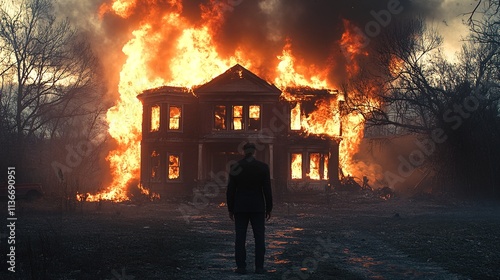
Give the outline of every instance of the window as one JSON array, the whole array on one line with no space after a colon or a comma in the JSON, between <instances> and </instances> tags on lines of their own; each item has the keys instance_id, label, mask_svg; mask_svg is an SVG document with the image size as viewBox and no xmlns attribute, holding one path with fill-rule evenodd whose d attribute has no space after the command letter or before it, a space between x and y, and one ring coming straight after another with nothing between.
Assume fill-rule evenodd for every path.
<instances>
[{"instance_id":1,"label":"window","mask_svg":"<svg viewBox=\"0 0 500 280\"><path fill-rule=\"evenodd\" d=\"M249 106L248 115L248 128L251 130L260 130L261 126L261 109L259 105L251 105Z\"/></svg>"},{"instance_id":2,"label":"window","mask_svg":"<svg viewBox=\"0 0 500 280\"><path fill-rule=\"evenodd\" d=\"M310 153L309 156L309 178L313 180L320 180L320 171L321 157L320 153Z\"/></svg>"},{"instance_id":3,"label":"window","mask_svg":"<svg viewBox=\"0 0 500 280\"><path fill-rule=\"evenodd\" d=\"M299 179L322 180L328 180L328 155L320 152L312 152L310 153L292 153L291 156L290 169L291 167L291 179ZM304 155L307 159L304 163L304 169L303 166L303 160Z\"/></svg>"},{"instance_id":4,"label":"window","mask_svg":"<svg viewBox=\"0 0 500 280\"><path fill-rule=\"evenodd\" d=\"M160 167L160 156L158 152L154 150L153 151L151 154L150 161L151 170L150 177L150 181L152 181L156 182L160 181L160 173L159 175Z\"/></svg>"},{"instance_id":5,"label":"window","mask_svg":"<svg viewBox=\"0 0 500 280\"><path fill-rule=\"evenodd\" d=\"M180 130L181 122L181 107L177 106L170 106L169 109L169 129L172 130Z\"/></svg>"},{"instance_id":6,"label":"window","mask_svg":"<svg viewBox=\"0 0 500 280\"><path fill-rule=\"evenodd\" d=\"M323 179L327 179L329 178L328 173L328 155L324 155L323 170Z\"/></svg>"},{"instance_id":7,"label":"window","mask_svg":"<svg viewBox=\"0 0 500 280\"><path fill-rule=\"evenodd\" d=\"M222 105L216 105L214 109L214 129L217 130L226 130L226 106Z\"/></svg>"},{"instance_id":8,"label":"window","mask_svg":"<svg viewBox=\"0 0 500 280\"><path fill-rule=\"evenodd\" d=\"M160 127L160 107L159 105L155 105L151 107L151 112L150 110L151 115L150 122L150 132L154 132L159 131Z\"/></svg>"},{"instance_id":9,"label":"window","mask_svg":"<svg viewBox=\"0 0 500 280\"><path fill-rule=\"evenodd\" d=\"M290 129L293 130L300 130L301 128L301 112L300 103L297 102L296 106L295 107L291 109L290 122Z\"/></svg>"},{"instance_id":10,"label":"window","mask_svg":"<svg viewBox=\"0 0 500 280\"><path fill-rule=\"evenodd\" d=\"M237 105L239 106L233 106L232 113L233 120L232 125L233 125L232 128L234 130L242 130L243 128L243 106Z\"/></svg>"},{"instance_id":11,"label":"window","mask_svg":"<svg viewBox=\"0 0 500 280\"><path fill-rule=\"evenodd\" d=\"M168 159L168 179L171 180L179 180L180 178L180 156L177 154L169 154Z\"/></svg>"},{"instance_id":12,"label":"window","mask_svg":"<svg viewBox=\"0 0 500 280\"><path fill-rule=\"evenodd\" d=\"M302 154L300 153L292 153L291 156L291 178L294 179L302 179Z\"/></svg>"}]
</instances>

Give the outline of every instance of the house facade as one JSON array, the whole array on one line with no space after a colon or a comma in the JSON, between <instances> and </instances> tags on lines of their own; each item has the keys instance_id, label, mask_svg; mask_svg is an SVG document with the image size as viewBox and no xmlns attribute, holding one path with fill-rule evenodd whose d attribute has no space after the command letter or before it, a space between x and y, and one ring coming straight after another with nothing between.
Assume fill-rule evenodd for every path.
<instances>
[{"instance_id":1,"label":"house facade","mask_svg":"<svg viewBox=\"0 0 500 280\"><path fill-rule=\"evenodd\" d=\"M283 92L240 65L235 65L224 73L205 84L190 90L186 88L166 86L145 91L138 96L143 105L142 137L141 146L141 182L143 186L163 195L176 194L191 194L195 188L225 188L227 181L227 172L231 164L242 158L242 147L247 142L254 142L257 147L256 158L269 164L274 192L278 194L288 191L309 190L323 190L325 186L338 184L340 129L338 137L305 133L300 126L300 119L313 112L318 100L337 99L336 93L331 91L308 89L290 89L287 93L293 100L283 98Z\"/></svg>"}]
</instances>

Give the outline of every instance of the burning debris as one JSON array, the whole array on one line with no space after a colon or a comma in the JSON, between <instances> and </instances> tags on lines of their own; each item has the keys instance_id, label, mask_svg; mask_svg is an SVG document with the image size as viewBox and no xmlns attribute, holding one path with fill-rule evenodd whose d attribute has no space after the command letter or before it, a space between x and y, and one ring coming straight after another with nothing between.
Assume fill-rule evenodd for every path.
<instances>
[{"instance_id":1,"label":"burning debris","mask_svg":"<svg viewBox=\"0 0 500 280\"><path fill-rule=\"evenodd\" d=\"M387 200L395 197L395 192L390 188L386 186L379 188L373 188L369 184L369 179L365 176L362 177L362 181L361 185L356 179L356 178L350 175L344 176L341 171L341 177L340 184L334 187L336 191L357 193L362 192L367 195L380 198L384 200Z\"/></svg>"}]
</instances>

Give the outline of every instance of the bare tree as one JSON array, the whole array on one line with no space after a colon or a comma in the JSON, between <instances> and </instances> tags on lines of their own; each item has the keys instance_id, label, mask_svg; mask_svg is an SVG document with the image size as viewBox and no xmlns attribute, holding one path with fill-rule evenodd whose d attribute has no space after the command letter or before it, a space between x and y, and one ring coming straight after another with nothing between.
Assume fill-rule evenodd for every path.
<instances>
[{"instance_id":1,"label":"bare tree","mask_svg":"<svg viewBox=\"0 0 500 280\"><path fill-rule=\"evenodd\" d=\"M8 61L2 64L2 107L8 111L9 122L17 135L17 139L20 143L26 138L32 137L44 130L42 128L54 119L81 114L81 103L90 102L82 98L91 89L96 61L88 44L78 38L76 33L67 20L57 20L53 12L53 8L49 0L26 0L17 5L9 5L3 2L0 11L0 40L2 41L3 51L8 56ZM58 123L52 123L52 135L57 128ZM69 106L77 102L80 106ZM75 101L80 98L79 102Z\"/></svg>"},{"instance_id":2,"label":"bare tree","mask_svg":"<svg viewBox=\"0 0 500 280\"><path fill-rule=\"evenodd\" d=\"M85 35L72 27L68 20L56 18L51 0L24 0L20 1L0 1L0 66L1 80L0 111L2 130L6 135L2 137L2 145L6 144L9 149L3 149L2 164L14 164L25 171L24 180L31 180L34 176L37 180L56 181L57 177L52 170L52 163L56 161L66 164L64 160L68 153L66 146L75 147L79 142L90 143L94 153L85 156L86 161L67 169L71 169L75 181L90 176L77 170L92 167L97 168L96 157L100 152L100 144L95 141L97 135L102 135L105 130L103 116L107 108L102 98L105 91L100 73L101 67Z\"/></svg>"},{"instance_id":3,"label":"bare tree","mask_svg":"<svg viewBox=\"0 0 500 280\"><path fill-rule=\"evenodd\" d=\"M427 28L422 19L411 20L405 23L396 25L383 39L379 49L379 71L376 80L381 82L377 98L381 103L364 112L369 124L398 127L408 132L417 133L434 141L437 149L429 158L439 170L439 184L450 189L456 188L469 193L479 187L498 194L498 187L500 180L497 164L500 154L498 150L500 131L498 112L500 96L500 86L498 41L499 35L497 27L498 21L488 22L492 18L485 18L480 26L477 22L475 28L480 27L481 32L474 32L469 43L465 44L457 61L450 61L445 58L440 48L442 40L436 32Z\"/></svg>"}]
</instances>

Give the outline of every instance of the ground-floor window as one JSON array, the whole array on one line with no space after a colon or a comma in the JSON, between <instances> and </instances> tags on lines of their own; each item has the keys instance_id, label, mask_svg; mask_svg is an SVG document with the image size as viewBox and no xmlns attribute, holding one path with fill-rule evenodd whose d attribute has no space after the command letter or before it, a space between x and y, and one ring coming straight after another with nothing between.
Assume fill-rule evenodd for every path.
<instances>
[{"instance_id":1,"label":"ground-floor window","mask_svg":"<svg viewBox=\"0 0 500 280\"><path fill-rule=\"evenodd\" d=\"M295 179L328 180L328 154L319 152L302 152L300 153L291 153L290 160L291 175L291 179Z\"/></svg>"},{"instance_id":2,"label":"ground-floor window","mask_svg":"<svg viewBox=\"0 0 500 280\"><path fill-rule=\"evenodd\" d=\"M178 154L169 154L168 157L168 179L171 180L179 180L180 178L180 172L181 168L180 159L180 155Z\"/></svg>"},{"instance_id":3,"label":"ground-floor window","mask_svg":"<svg viewBox=\"0 0 500 280\"><path fill-rule=\"evenodd\" d=\"M294 179L302 179L302 154L300 153L292 153L291 156L291 178Z\"/></svg>"},{"instance_id":4,"label":"ground-floor window","mask_svg":"<svg viewBox=\"0 0 500 280\"><path fill-rule=\"evenodd\" d=\"M150 180L154 182L160 181L160 154L155 150L153 150L150 157L150 163L151 169L150 176Z\"/></svg>"}]
</instances>

